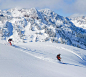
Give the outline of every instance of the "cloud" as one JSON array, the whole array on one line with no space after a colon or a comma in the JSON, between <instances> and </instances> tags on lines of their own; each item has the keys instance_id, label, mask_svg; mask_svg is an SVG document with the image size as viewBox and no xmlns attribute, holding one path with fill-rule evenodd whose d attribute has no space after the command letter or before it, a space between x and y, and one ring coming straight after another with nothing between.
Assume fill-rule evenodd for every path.
<instances>
[{"instance_id":1,"label":"cloud","mask_svg":"<svg viewBox=\"0 0 86 77\"><path fill-rule=\"evenodd\" d=\"M74 5L75 9L76 12L85 13L86 13L86 0L77 0Z\"/></svg>"},{"instance_id":2,"label":"cloud","mask_svg":"<svg viewBox=\"0 0 86 77\"><path fill-rule=\"evenodd\" d=\"M76 17L83 16L83 14L77 14L79 13L68 16L71 18ZM84 14L84 16L85 16L85 15Z\"/></svg>"},{"instance_id":3,"label":"cloud","mask_svg":"<svg viewBox=\"0 0 86 77\"><path fill-rule=\"evenodd\" d=\"M15 7L19 7L24 8L22 7L26 8L30 8L34 7L43 8L47 7L50 8L55 8L56 4L57 4L62 0L0 0L1 6L0 4L0 9L11 8Z\"/></svg>"},{"instance_id":4,"label":"cloud","mask_svg":"<svg viewBox=\"0 0 86 77\"><path fill-rule=\"evenodd\" d=\"M75 0L73 3L69 4L68 4L64 2L64 6L66 6L61 8L67 13L71 13L82 14L86 15L86 8L85 10L86 6L86 0Z\"/></svg>"},{"instance_id":5,"label":"cloud","mask_svg":"<svg viewBox=\"0 0 86 77\"><path fill-rule=\"evenodd\" d=\"M18 7L19 8L31 8L36 7L34 8L41 9L48 8L54 11L57 11L55 10L59 11L61 9L64 14L70 14L68 13L72 14L75 13L82 14L86 14L86 8L85 10L86 6L86 0L0 0L0 9L6 9Z\"/></svg>"}]
</instances>

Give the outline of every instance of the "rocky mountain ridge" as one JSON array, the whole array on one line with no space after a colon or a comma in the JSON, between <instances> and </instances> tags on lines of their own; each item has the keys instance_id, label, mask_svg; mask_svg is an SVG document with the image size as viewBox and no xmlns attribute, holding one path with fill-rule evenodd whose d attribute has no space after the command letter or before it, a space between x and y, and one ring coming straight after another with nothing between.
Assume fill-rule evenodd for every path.
<instances>
[{"instance_id":1,"label":"rocky mountain ridge","mask_svg":"<svg viewBox=\"0 0 86 77\"><path fill-rule=\"evenodd\" d=\"M13 38L14 42L18 43L21 42L27 43L30 42L47 42L60 43L69 45L76 46L80 48L86 49L86 30L82 28L77 27L73 24L69 18L61 16L57 14L49 9L46 9L38 10L34 8L28 9L19 9L16 8L8 10L0 11L0 39L3 40L7 40L9 38Z\"/></svg>"}]
</instances>

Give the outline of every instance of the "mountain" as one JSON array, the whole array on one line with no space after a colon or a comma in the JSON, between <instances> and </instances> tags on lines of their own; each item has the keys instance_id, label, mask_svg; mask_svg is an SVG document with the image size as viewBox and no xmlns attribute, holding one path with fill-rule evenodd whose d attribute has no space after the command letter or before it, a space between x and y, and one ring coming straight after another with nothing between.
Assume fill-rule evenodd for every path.
<instances>
[{"instance_id":1,"label":"mountain","mask_svg":"<svg viewBox=\"0 0 86 77\"><path fill-rule=\"evenodd\" d=\"M8 38L12 38L15 43L21 42L25 43L32 42L48 42L59 43L75 46L81 48L86 49L86 30L82 28L77 27L73 24L69 18L61 16L57 14L49 9L46 9L38 10L34 8L28 9L21 9L13 8L15 9L4 10L2 11L1 9L0 14L0 39L3 40L7 40Z\"/></svg>"},{"instance_id":2,"label":"mountain","mask_svg":"<svg viewBox=\"0 0 86 77\"><path fill-rule=\"evenodd\" d=\"M85 29L86 29L86 16L79 16L77 17L72 17L70 18L71 22L73 22L75 26Z\"/></svg>"}]
</instances>

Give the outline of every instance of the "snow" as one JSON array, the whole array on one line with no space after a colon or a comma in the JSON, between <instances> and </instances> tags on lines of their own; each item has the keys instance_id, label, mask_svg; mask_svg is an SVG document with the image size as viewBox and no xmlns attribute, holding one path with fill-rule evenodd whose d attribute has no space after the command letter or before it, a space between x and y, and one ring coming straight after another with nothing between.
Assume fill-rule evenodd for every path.
<instances>
[{"instance_id":1,"label":"snow","mask_svg":"<svg viewBox=\"0 0 86 77\"><path fill-rule=\"evenodd\" d=\"M84 16L79 16L77 17L72 17L70 18L73 23L78 27L85 29L86 29L86 17Z\"/></svg>"},{"instance_id":2,"label":"snow","mask_svg":"<svg viewBox=\"0 0 86 77\"><path fill-rule=\"evenodd\" d=\"M85 28L86 22L85 24L86 17L77 18L80 19L78 21L76 17L75 19L68 19L67 17L63 17L55 13L49 9L38 10L34 8L28 9L19 9L16 8L12 9L4 11L0 11L1 16L0 17L0 77L86 77L86 32ZM59 62L56 58L57 54L61 53L62 62ZM12 42L12 46L9 45L8 40L10 38L14 39L13 40ZM77 26L76 28L76 24L78 24ZM84 25L84 27L81 26ZM78 27L80 26L81 28Z\"/></svg>"},{"instance_id":3,"label":"snow","mask_svg":"<svg viewBox=\"0 0 86 77\"><path fill-rule=\"evenodd\" d=\"M37 42L21 43L13 43L13 46L11 46L5 42L3 44L2 41L0 41L1 42L0 45L0 76L3 77L40 77L38 76L43 77L58 77L56 76L61 77L86 77L86 52L85 50L70 46L61 44L49 43ZM59 62L56 58L56 56L59 52L61 55L62 61L66 64L63 64L59 63Z\"/></svg>"}]
</instances>

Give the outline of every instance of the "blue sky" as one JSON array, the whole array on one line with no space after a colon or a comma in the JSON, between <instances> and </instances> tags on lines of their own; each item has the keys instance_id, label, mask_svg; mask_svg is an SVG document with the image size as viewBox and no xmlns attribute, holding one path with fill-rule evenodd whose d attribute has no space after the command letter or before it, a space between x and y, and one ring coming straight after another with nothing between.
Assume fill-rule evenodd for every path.
<instances>
[{"instance_id":1,"label":"blue sky","mask_svg":"<svg viewBox=\"0 0 86 77\"><path fill-rule=\"evenodd\" d=\"M86 0L0 0L0 10L14 8L18 7L19 8L34 8L38 9L38 10L47 8L50 9L56 13L62 16L67 17L72 15L75 16L85 15L86 17Z\"/></svg>"}]
</instances>

